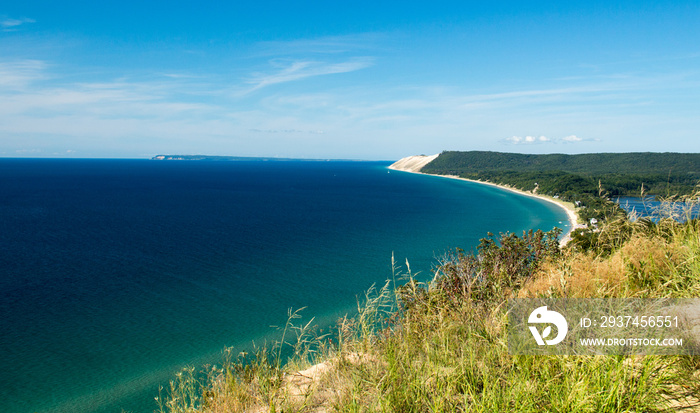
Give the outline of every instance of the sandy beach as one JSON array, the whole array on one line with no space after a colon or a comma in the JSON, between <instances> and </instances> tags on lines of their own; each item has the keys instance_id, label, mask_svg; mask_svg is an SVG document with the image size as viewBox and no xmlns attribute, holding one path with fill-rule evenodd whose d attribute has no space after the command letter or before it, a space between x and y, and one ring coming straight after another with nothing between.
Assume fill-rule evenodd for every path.
<instances>
[{"instance_id":1,"label":"sandy beach","mask_svg":"<svg viewBox=\"0 0 700 413\"><path fill-rule=\"evenodd\" d=\"M573 203L565 202L549 196L535 194L531 192L522 191L508 186L495 184L493 183L462 178L458 176L450 175L439 175L427 174L420 172L423 167L436 158L439 154L427 156L425 155L411 156L403 158L389 166L389 169L413 173L428 175L445 178L462 180L481 184L494 186L502 189L543 200L554 204L561 208L566 212L570 225L569 231L561 238L560 245L563 246L570 240L570 233L575 229L584 226L578 223L578 218Z\"/></svg>"}]
</instances>

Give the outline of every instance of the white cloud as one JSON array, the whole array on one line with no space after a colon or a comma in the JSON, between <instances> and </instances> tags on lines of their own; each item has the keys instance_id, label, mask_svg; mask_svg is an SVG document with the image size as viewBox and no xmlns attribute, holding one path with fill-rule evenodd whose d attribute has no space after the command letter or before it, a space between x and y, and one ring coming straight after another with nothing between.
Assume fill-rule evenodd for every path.
<instances>
[{"instance_id":1,"label":"white cloud","mask_svg":"<svg viewBox=\"0 0 700 413\"><path fill-rule=\"evenodd\" d=\"M575 143L587 141L597 141L597 139L586 139L579 137L575 135L569 135L562 138L549 138L545 136L533 137L535 136L527 136L523 137L519 136L514 136L507 138L502 139L501 142L518 145L521 144L529 144L552 143Z\"/></svg>"},{"instance_id":2,"label":"white cloud","mask_svg":"<svg viewBox=\"0 0 700 413\"><path fill-rule=\"evenodd\" d=\"M295 61L275 73L269 74L258 74L247 82L253 85L245 94L270 85L288 82L316 76L353 72L371 66L374 61L370 58L356 58L344 62L336 63L328 63L313 61Z\"/></svg>"},{"instance_id":3,"label":"white cloud","mask_svg":"<svg viewBox=\"0 0 700 413\"><path fill-rule=\"evenodd\" d=\"M564 142L572 143L579 142L583 141L583 138L581 138L575 135L570 135L560 139Z\"/></svg>"},{"instance_id":4,"label":"white cloud","mask_svg":"<svg viewBox=\"0 0 700 413\"><path fill-rule=\"evenodd\" d=\"M0 58L0 147L9 154L16 149L39 147L46 153L75 149L83 156L108 155L113 151L140 153L169 150L187 152L238 153L268 155L272 149L285 156L326 156L330 153L379 157L400 150L421 153L470 148L493 150L495 141L472 137L508 137L499 142L523 151L552 149L577 151L593 140L589 136L629 136L628 125L654 124L655 119L642 119L643 112L629 106L646 95L628 90L634 86L629 82L621 85L596 82L590 84L516 91L485 89L479 94L470 94L466 88L442 86L421 87L392 80L361 82L370 71L320 78L314 76L348 73L372 66L376 62L371 58L336 54L312 55L300 53L296 58L265 60L255 69L243 66L229 73L176 72L161 68L150 74L126 72L122 78L96 77L90 72L80 77L81 68L58 62ZM690 135L697 120L688 113L685 130L677 132L677 136ZM629 113L622 117L614 112L625 108ZM384 76L384 70L379 68L377 76ZM250 75L241 80L240 72Z\"/></svg>"},{"instance_id":5,"label":"white cloud","mask_svg":"<svg viewBox=\"0 0 700 413\"><path fill-rule=\"evenodd\" d=\"M17 30L17 28L23 24L28 23L35 23L35 19L25 18L21 18L17 19L4 17L0 19L0 28L5 32L13 31Z\"/></svg>"},{"instance_id":6,"label":"white cloud","mask_svg":"<svg viewBox=\"0 0 700 413\"><path fill-rule=\"evenodd\" d=\"M47 65L43 62L38 60L30 60L29 59L6 62L0 62L0 89L20 90L26 87L31 83L45 78L45 70Z\"/></svg>"},{"instance_id":7,"label":"white cloud","mask_svg":"<svg viewBox=\"0 0 700 413\"><path fill-rule=\"evenodd\" d=\"M535 137L533 136L527 136L523 137L519 136L511 136L513 137L503 139L504 142L512 144L535 144L542 143L551 142L551 139L544 136Z\"/></svg>"}]
</instances>

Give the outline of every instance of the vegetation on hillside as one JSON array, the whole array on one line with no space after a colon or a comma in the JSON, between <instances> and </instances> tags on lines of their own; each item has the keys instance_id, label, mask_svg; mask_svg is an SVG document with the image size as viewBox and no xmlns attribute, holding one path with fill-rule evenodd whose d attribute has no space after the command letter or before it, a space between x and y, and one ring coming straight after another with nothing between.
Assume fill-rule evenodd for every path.
<instances>
[{"instance_id":1,"label":"vegetation on hillside","mask_svg":"<svg viewBox=\"0 0 700 413\"><path fill-rule=\"evenodd\" d=\"M560 250L556 232L490 235L482 241L474 255L457 250L442 257L436 265L434 276L428 283L418 283L407 264L402 275L396 272L383 288L368 291L355 317L340 320L333 335L319 337L309 323L298 324L298 313L292 313L280 345L289 348L290 357L282 363L281 346L261 350L252 356L228 350L222 366L209 368L200 374L189 368L180 373L160 400L160 412L405 412L514 411L537 412L663 412L700 404L700 356L518 356L509 354L507 344L507 299L517 297L698 297L700 293L700 223L696 220L629 221L623 215L600 226L597 238ZM297 371L314 363L320 363L313 370Z\"/></svg>"},{"instance_id":2,"label":"vegetation on hillside","mask_svg":"<svg viewBox=\"0 0 700 413\"><path fill-rule=\"evenodd\" d=\"M557 154L535 155L478 151L462 152L446 151L422 169L424 173L461 176L465 178L509 185L525 191L531 191L538 187L537 192L550 195L557 195L565 199L574 200L582 195L597 196L600 186L604 187L609 196L639 196L643 188L644 194L666 196L670 194L685 195L693 193L700 180L700 154L680 153L603 153L572 155Z\"/></svg>"},{"instance_id":3,"label":"vegetation on hillside","mask_svg":"<svg viewBox=\"0 0 700 413\"><path fill-rule=\"evenodd\" d=\"M489 182L539 194L553 196L562 200L575 203L580 222L586 223L589 228L576 230L573 235L583 243L590 243L596 235L598 222L619 219L627 213L613 199L620 196L645 196L650 195L668 197L670 193L679 196L687 196L695 193L700 182L700 154L666 153L604 153L573 155L556 154L538 155L478 151L464 152L446 151L420 170L424 173L443 175L455 175L463 178Z\"/></svg>"}]
</instances>

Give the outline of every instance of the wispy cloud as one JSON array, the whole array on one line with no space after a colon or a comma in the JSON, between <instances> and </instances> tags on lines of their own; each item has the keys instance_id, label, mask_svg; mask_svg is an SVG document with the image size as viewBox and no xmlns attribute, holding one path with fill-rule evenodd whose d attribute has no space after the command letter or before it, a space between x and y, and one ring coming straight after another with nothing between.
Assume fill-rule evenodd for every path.
<instances>
[{"instance_id":1,"label":"wispy cloud","mask_svg":"<svg viewBox=\"0 0 700 413\"><path fill-rule=\"evenodd\" d=\"M244 66L236 68L237 83L220 72L155 70L152 74L127 73L121 78L79 76L80 68L52 61L0 58L0 134L4 152L40 147L47 153L78 149L83 156L115 150L147 152L156 151L231 153L267 155L273 149L283 156L320 156L324 153L383 153L387 157L400 139L402 151L429 152L467 147L488 150L500 145L515 145L521 151L563 150L570 151L589 150L593 135L606 139L606 146L614 141L610 136L630 136L657 121L631 106L651 99L651 90L664 83L678 89L697 79L689 76L666 80L671 76L554 81L511 89L483 87L476 92L461 83L438 85L406 85L388 77L385 83L364 77L370 70L346 75L390 60L328 53L323 55L257 60L255 69ZM677 122L689 131L698 122L691 112ZM318 82L319 76L332 75L333 82ZM394 73L377 68L377 76ZM683 131L675 136L692 133Z\"/></svg>"},{"instance_id":2,"label":"wispy cloud","mask_svg":"<svg viewBox=\"0 0 700 413\"><path fill-rule=\"evenodd\" d=\"M0 136L8 137L31 136L44 136L47 141L53 136L60 135L79 140L87 136L99 136L125 134L156 129L169 129L174 124L190 123L195 124L199 121L220 117L224 111L219 107L202 101L201 97L192 92L189 84L181 80L171 80L129 81L124 79L87 83L63 82L48 70L49 65L41 61L21 60L12 62L0 62Z\"/></svg>"},{"instance_id":3,"label":"wispy cloud","mask_svg":"<svg viewBox=\"0 0 700 413\"><path fill-rule=\"evenodd\" d=\"M520 145L527 145L549 143L573 143L597 141L599 139L583 138L579 137L575 135L570 135L560 138L549 138L545 136L541 136L537 137L533 136L513 136L506 138L502 139L501 142L509 144Z\"/></svg>"},{"instance_id":4,"label":"wispy cloud","mask_svg":"<svg viewBox=\"0 0 700 413\"><path fill-rule=\"evenodd\" d=\"M307 130L307 131L295 129L268 129L264 130L256 128L252 128L248 131L256 133L266 133L275 134L279 133L292 134L308 133L309 134L323 134L326 133L322 130Z\"/></svg>"},{"instance_id":5,"label":"wispy cloud","mask_svg":"<svg viewBox=\"0 0 700 413\"><path fill-rule=\"evenodd\" d=\"M16 31L21 25L28 23L35 23L35 19L25 18L9 18L4 16L0 16L0 30L4 32Z\"/></svg>"},{"instance_id":6,"label":"wispy cloud","mask_svg":"<svg viewBox=\"0 0 700 413\"><path fill-rule=\"evenodd\" d=\"M392 36L382 33L366 32L368 33L362 33L338 36L330 36L306 39L299 39L283 41L267 41L257 43L254 55L259 57L268 56L301 55L321 55L351 53L357 53L360 51L379 50L386 46L379 45L389 42Z\"/></svg>"},{"instance_id":7,"label":"wispy cloud","mask_svg":"<svg viewBox=\"0 0 700 413\"><path fill-rule=\"evenodd\" d=\"M26 87L30 84L46 77L45 70L47 66L43 61L37 60L25 60L8 61L4 62L0 61L0 91L4 90L20 90Z\"/></svg>"},{"instance_id":8,"label":"wispy cloud","mask_svg":"<svg viewBox=\"0 0 700 413\"><path fill-rule=\"evenodd\" d=\"M202 76L190 74L180 73L163 73L162 76L173 79L195 79L202 78Z\"/></svg>"},{"instance_id":9,"label":"wispy cloud","mask_svg":"<svg viewBox=\"0 0 700 413\"><path fill-rule=\"evenodd\" d=\"M274 62L278 66L282 68L271 74L257 74L247 82L253 86L244 92L249 93L254 91L271 85L295 81L307 78L318 76L351 72L367 68L373 64L373 58L363 57L337 63L330 63L314 61L294 61L288 64L284 65Z\"/></svg>"}]
</instances>

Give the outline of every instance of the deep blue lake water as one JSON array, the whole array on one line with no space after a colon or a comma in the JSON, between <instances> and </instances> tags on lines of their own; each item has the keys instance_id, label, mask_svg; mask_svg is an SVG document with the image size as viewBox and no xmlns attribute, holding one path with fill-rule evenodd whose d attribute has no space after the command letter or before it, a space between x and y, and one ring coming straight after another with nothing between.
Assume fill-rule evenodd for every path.
<instances>
[{"instance_id":1,"label":"deep blue lake water","mask_svg":"<svg viewBox=\"0 0 700 413\"><path fill-rule=\"evenodd\" d=\"M519 232L532 228L568 227L565 212L552 204L480 184L387 170L388 162L355 162L251 161L233 162L122 160L62 160L0 159L0 353L4 357L0 377L0 412L32 412L151 412L156 406L153 398L183 366L218 362L225 345L242 349L275 337L274 325L284 325L289 308L307 307L303 314L328 323L356 308L356 298L370 287L391 277L391 253L400 264L409 259L412 270L428 274L436 256L457 247L472 249L487 232Z\"/></svg>"},{"instance_id":2,"label":"deep blue lake water","mask_svg":"<svg viewBox=\"0 0 700 413\"><path fill-rule=\"evenodd\" d=\"M644 198L636 197L620 197L615 199L615 202L619 203L622 208L629 213L632 219L639 218L649 218L653 221L657 221L661 218L672 218L681 222L685 221L689 218L697 218L700 214L700 200L689 202L663 202L657 199L653 196L648 196Z\"/></svg>"}]
</instances>

